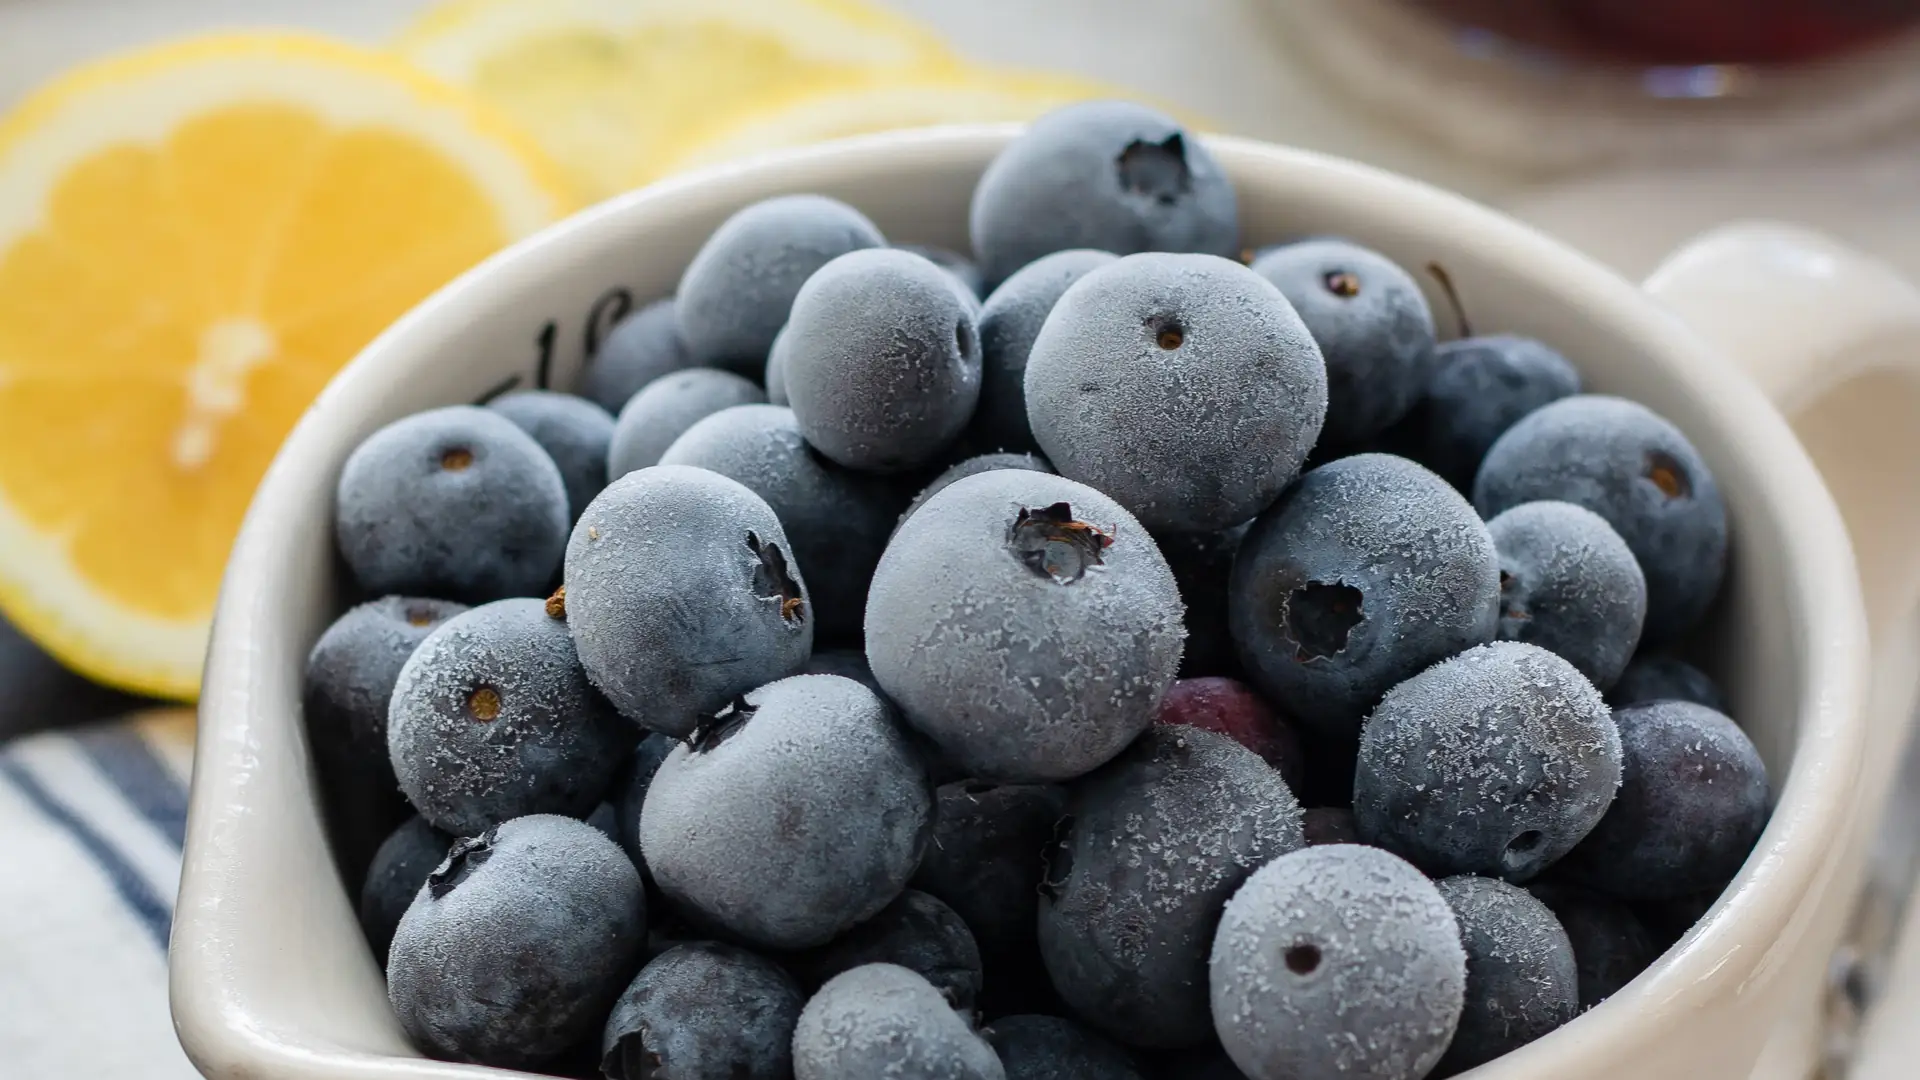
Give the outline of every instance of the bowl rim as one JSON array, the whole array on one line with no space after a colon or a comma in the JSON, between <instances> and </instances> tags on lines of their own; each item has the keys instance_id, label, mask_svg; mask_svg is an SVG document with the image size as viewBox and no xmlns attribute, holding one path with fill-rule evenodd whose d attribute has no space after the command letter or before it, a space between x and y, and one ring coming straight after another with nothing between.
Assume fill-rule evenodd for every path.
<instances>
[{"instance_id":1,"label":"bowl rim","mask_svg":"<svg viewBox=\"0 0 1920 1080\"><path fill-rule=\"evenodd\" d=\"M1707 917L1629 986L1565 1027L1487 1067L1504 1075L1557 1075L1554 1062L1570 1065L1667 1035L1723 992L1741 994L1779 967L1806 933L1842 858L1857 805L1849 796L1864 750L1868 656L1866 624L1851 544L1834 501L1786 421L1748 378L1635 286L1596 261L1497 210L1389 171L1308 151L1240 138L1206 135L1206 144L1239 186L1266 172L1400 201L1534 276L1550 276L1608 329L1657 346L1662 374L1710 414L1732 451L1751 462L1752 486L1742 492L1776 532L1791 571L1785 584L1804 671L1791 771L1761 843ZM1025 125L986 124L903 130L783 150L690 172L585 209L493 255L424 300L375 339L328 384L286 439L255 493L231 555L215 614L200 707L200 725L170 960L170 994L176 1030L195 1064L210 1075L367 1078L476 1076L473 1066L339 1050L256 1015L231 979L230 954L272 945L250 937L243 905L222 904L225 887L248 876L248 863L278 834L252 804L264 749L288 750L304 766L304 725L262 718L256 699L284 688L285 673L262 672L253 643L273 627L276 615L261 595L279 574L292 510L313 497L315 460L335 452L343 420L409 380L409 360L458 307L508 297L543 271L561 265L574 241L613 220L673 214L675 207L777 183L782 190L807 190L809 179L879 173L907 158L978 169Z\"/></svg>"}]
</instances>

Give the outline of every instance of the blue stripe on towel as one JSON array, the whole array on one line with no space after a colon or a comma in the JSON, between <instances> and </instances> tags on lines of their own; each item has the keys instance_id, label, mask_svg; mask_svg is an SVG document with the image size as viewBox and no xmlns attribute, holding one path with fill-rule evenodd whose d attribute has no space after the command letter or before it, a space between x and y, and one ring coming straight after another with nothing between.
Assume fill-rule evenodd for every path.
<instances>
[{"instance_id":1,"label":"blue stripe on towel","mask_svg":"<svg viewBox=\"0 0 1920 1080\"><path fill-rule=\"evenodd\" d=\"M74 733L72 737L95 766L120 793L132 807L169 840L177 851L183 844L187 807L187 793L184 786L141 735L127 727L89 729Z\"/></svg>"},{"instance_id":2,"label":"blue stripe on towel","mask_svg":"<svg viewBox=\"0 0 1920 1080\"><path fill-rule=\"evenodd\" d=\"M104 872L123 901L139 919L162 950L167 948L170 934L171 914L167 904L157 896L135 868L108 841L44 787L34 775L10 755L0 754L0 774L43 814L67 832Z\"/></svg>"}]
</instances>

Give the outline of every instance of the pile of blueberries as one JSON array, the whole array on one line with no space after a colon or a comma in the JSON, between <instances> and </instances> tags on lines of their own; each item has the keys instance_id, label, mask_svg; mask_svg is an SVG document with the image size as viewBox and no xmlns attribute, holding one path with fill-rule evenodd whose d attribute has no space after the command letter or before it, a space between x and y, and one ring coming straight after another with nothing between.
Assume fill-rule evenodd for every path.
<instances>
[{"instance_id":1,"label":"pile of blueberries","mask_svg":"<svg viewBox=\"0 0 1920 1080\"><path fill-rule=\"evenodd\" d=\"M304 698L336 849L401 1025L423 1054L622 1080L1123 1080L1452 1076L1542 1036L1630 981L1707 909L1753 848L1770 812L1767 770L1703 673L1674 657L1720 591L1728 545L1725 508L1711 473L1682 432L1641 404L1582 392L1577 371L1548 344L1513 336L1438 337L1419 283L1382 254L1330 237L1241 251L1234 189L1203 145L1156 111L1108 101L1058 110L1008 146L979 180L969 215L973 257L889 243L858 210L820 195L769 198L724 222L665 299L620 322L572 395L538 390L419 413L383 427L353 451L337 483L335 540L361 597L312 649Z\"/></svg>"}]
</instances>

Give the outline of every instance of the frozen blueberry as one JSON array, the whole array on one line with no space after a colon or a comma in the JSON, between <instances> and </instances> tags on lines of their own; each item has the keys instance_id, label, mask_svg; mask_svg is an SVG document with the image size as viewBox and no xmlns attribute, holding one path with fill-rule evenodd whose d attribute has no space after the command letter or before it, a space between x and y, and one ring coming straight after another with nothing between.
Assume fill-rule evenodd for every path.
<instances>
[{"instance_id":1,"label":"frozen blueberry","mask_svg":"<svg viewBox=\"0 0 1920 1080\"><path fill-rule=\"evenodd\" d=\"M983 295L983 280L978 266L969 258L949 249L932 245L912 244L896 244L896 248L916 254L935 264L952 277L976 304Z\"/></svg>"},{"instance_id":2,"label":"frozen blueberry","mask_svg":"<svg viewBox=\"0 0 1920 1080\"><path fill-rule=\"evenodd\" d=\"M1274 284L1294 307L1316 341L1326 364L1327 404L1321 438L1332 445L1355 445L1385 430L1412 409L1433 369L1436 334L1430 310L1416 282L1402 268L1378 253L1342 239L1316 239L1281 246L1262 255L1250 269Z\"/></svg>"},{"instance_id":3,"label":"frozen blueberry","mask_svg":"<svg viewBox=\"0 0 1920 1080\"><path fill-rule=\"evenodd\" d=\"M758 386L735 373L708 368L691 368L664 376L637 393L619 413L604 463L609 478L616 479L633 471L660 463L664 452L687 431L704 418L733 407L765 402L766 396Z\"/></svg>"},{"instance_id":4,"label":"frozen blueberry","mask_svg":"<svg viewBox=\"0 0 1920 1080\"><path fill-rule=\"evenodd\" d=\"M804 579L778 517L765 501L738 482L707 470L681 466L657 466L618 477L590 506L574 530L566 556L566 616L588 676L622 713L649 729L680 737L741 693L798 671L811 652L815 618Z\"/></svg>"},{"instance_id":5,"label":"frozen blueberry","mask_svg":"<svg viewBox=\"0 0 1920 1080\"><path fill-rule=\"evenodd\" d=\"M390 759L403 793L430 823L455 835L472 836L503 821L528 814L548 813L584 817L602 800L638 735L589 684L564 623L550 616L542 600L514 599L487 604L450 619L420 644L401 671L391 701L388 736Z\"/></svg>"},{"instance_id":6,"label":"frozen blueberry","mask_svg":"<svg viewBox=\"0 0 1920 1080\"><path fill-rule=\"evenodd\" d=\"M667 450L660 463L704 468L738 481L766 501L778 517L793 546L792 555L804 572L820 635L857 639L862 627L868 586L907 495L896 482L840 468L809 447L791 410L773 405L747 405L723 410L696 423Z\"/></svg>"},{"instance_id":7,"label":"frozen blueberry","mask_svg":"<svg viewBox=\"0 0 1920 1080\"><path fill-rule=\"evenodd\" d=\"M429 1057L524 1069L558 1056L595 1032L638 965L646 933L645 899L638 873L614 843L580 820L551 815L532 815L503 823L476 837L459 840L414 899L395 933L388 961L388 999L412 1043Z\"/></svg>"},{"instance_id":8,"label":"frozen blueberry","mask_svg":"<svg viewBox=\"0 0 1920 1080\"><path fill-rule=\"evenodd\" d=\"M617 808L614 803L603 801L590 813L584 818L585 822L617 843L621 843L621 832Z\"/></svg>"},{"instance_id":9,"label":"frozen blueberry","mask_svg":"<svg viewBox=\"0 0 1920 1080\"><path fill-rule=\"evenodd\" d=\"M1228 594L1233 560L1249 528L1250 523L1215 532L1199 533L1160 533L1154 537L1173 572L1186 609L1185 622L1188 636L1180 670L1182 678L1241 675L1241 668L1230 633L1228 614Z\"/></svg>"},{"instance_id":10,"label":"frozen blueberry","mask_svg":"<svg viewBox=\"0 0 1920 1080\"><path fill-rule=\"evenodd\" d=\"M641 851L639 833L640 814L654 774L677 744L671 737L655 732L642 738L618 776L610 794L617 817L618 833L615 837L645 879L650 879Z\"/></svg>"},{"instance_id":11,"label":"frozen blueberry","mask_svg":"<svg viewBox=\"0 0 1920 1080\"><path fill-rule=\"evenodd\" d=\"M1634 653L1646 611L1646 582L1638 563L1619 535L1600 516L1571 503L1544 501L1517 505L1486 523L1501 561L1499 639L1532 643L1562 656L1603 692L1614 684Z\"/></svg>"},{"instance_id":12,"label":"frozen blueberry","mask_svg":"<svg viewBox=\"0 0 1920 1080\"><path fill-rule=\"evenodd\" d=\"M1212 1016L1228 1055L1251 1080L1292 1080L1297 1077L1364 1076L1381 1080L1420 1080L1442 1056L1462 1014L1468 972L1458 927L1439 891L1414 867L1385 851L1357 845L1316 846L1275 859L1253 874L1226 905L1212 948L1210 969Z\"/></svg>"},{"instance_id":13,"label":"frozen blueberry","mask_svg":"<svg viewBox=\"0 0 1920 1080\"><path fill-rule=\"evenodd\" d=\"M377 959L384 964L395 930L405 912L432 872L445 860L454 838L432 826L416 814L401 824L380 846L374 855L359 897L359 915L362 928Z\"/></svg>"},{"instance_id":14,"label":"frozen blueberry","mask_svg":"<svg viewBox=\"0 0 1920 1080\"><path fill-rule=\"evenodd\" d=\"M1470 492L1476 473L1487 452L1499 436L1528 413L1555 400L1577 394L1581 386L1578 372L1559 352L1534 339L1510 335L1491 335L1447 341L1436 348L1432 373L1407 420L1410 454L1464 492Z\"/></svg>"},{"instance_id":15,"label":"frozen blueberry","mask_svg":"<svg viewBox=\"0 0 1920 1080\"><path fill-rule=\"evenodd\" d=\"M877 472L901 472L929 462L967 425L978 399L981 367L976 316L944 272L920 256L893 248L853 252L835 259L807 281L795 299L783 342L785 391L807 440L825 456L847 467Z\"/></svg>"},{"instance_id":16,"label":"frozen blueberry","mask_svg":"<svg viewBox=\"0 0 1920 1080\"><path fill-rule=\"evenodd\" d=\"M1727 711L1725 697L1713 679L1695 666L1670 655L1642 652L1631 660L1609 692L1609 702L1617 708L1663 700L1690 701L1723 712Z\"/></svg>"},{"instance_id":17,"label":"frozen blueberry","mask_svg":"<svg viewBox=\"0 0 1920 1080\"><path fill-rule=\"evenodd\" d=\"M1123 255L1148 251L1197 252L1231 257L1238 249L1237 199L1231 182L1205 146L1171 118L1144 106L1118 101L1095 101L1066 106L1041 117L994 159L974 189L969 218L971 242L987 286L996 287L1017 270L1052 252L1090 247Z\"/></svg>"},{"instance_id":18,"label":"frozen blueberry","mask_svg":"<svg viewBox=\"0 0 1920 1080\"><path fill-rule=\"evenodd\" d=\"M931 984L916 973L892 964L867 964L830 979L805 1005L793 1038L794 1080L893 1080L910 1077L920 1080L1006 1080L1006 1073L993 1049Z\"/></svg>"},{"instance_id":19,"label":"frozen blueberry","mask_svg":"<svg viewBox=\"0 0 1920 1080\"><path fill-rule=\"evenodd\" d=\"M535 390L510 393L491 401L487 407L507 417L535 440L549 455L559 469L567 495L571 523L606 483L609 445L614 432L614 418L608 411L586 398L556 392Z\"/></svg>"},{"instance_id":20,"label":"frozen blueberry","mask_svg":"<svg viewBox=\"0 0 1920 1080\"><path fill-rule=\"evenodd\" d=\"M566 488L552 459L533 438L499 413L471 406L449 406L415 414L386 425L365 440L349 456L337 484L335 512L335 541L361 589L367 593L435 596L471 603L543 593L564 551L569 514Z\"/></svg>"},{"instance_id":21,"label":"frozen blueberry","mask_svg":"<svg viewBox=\"0 0 1920 1080\"><path fill-rule=\"evenodd\" d=\"M900 894L920 860L931 827L932 791L923 767L885 701L854 680L828 675L800 675L759 688L710 718L657 770L641 816L642 848L649 868L662 892L733 935L774 948L817 946L876 915Z\"/></svg>"},{"instance_id":22,"label":"frozen blueberry","mask_svg":"<svg viewBox=\"0 0 1920 1080\"><path fill-rule=\"evenodd\" d=\"M1738 871L1764 829L1769 815L1769 784L1765 765L1747 735L1728 717L1701 704L1668 700L1624 708L1613 713L1624 754L1620 791L1606 814L1564 863L1570 877L1599 891L1623 900L1673 900L1726 882Z\"/></svg>"},{"instance_id":23,"label":"frozen blueberry","mask_svg":"<svg viewBox=\"0 0 1920 1080\"><path fill-rule=\"evenodd\" d=\"M1085 274L1115 261L1117 257L1105 251L1079 249L1054 252L1026 265L1006 279L986 298L979 321L983 373L979 401L970 429L971 442L982 448L1014 453L1038 450L1028 421L1024 383L1029 356L1040 329L1062 294Z\"/></svg>"},{"instance_id":24,"label":"frozen blueberry","mask_svg":"<svg viewBox=\"0 0 1920 1080\"><path fill-rule=\"evenodd\" d=\"M1302 782L1305 763L1300 741L1289 723L1268 703L1242 682L1222 676L1178 680L1169 688L1156 721L1161 724L1184 724L1223 734L1252 750L1281 774L1291 790L1298 790Z\"/></svg>"},{"instance_id":25,"label":"frozen blueberry","mask_svg":"<svg viewBox=\"0 0 1920 1080\"><path fill-rule=\"evenodd\" d=\"M1063 293L1032 346L1023 386L1034 437L1059 472L1110 494L1150 528L1192 532L1215 531L1245 522L1270 504L1291 481L1316 440L1326 408L1326 369L1308 329L1277 289L1243 265L1212 255L1141 254L1123 258L1087 273Z\"/></svg>"},{"instance_id":26,"label":"frozen blueberry","mask_svg":"<svg viewBox=\"0 0 1920 1080\"><path fill-rule=\"evenodd\" d=\"M787 962L809 988L816 988L843 971L874 963L898 964L923 976L957 1009L973 1010L982 984L982 957L970 929L955 910L927 893L908 888L872 918L847 930L826 945L791 956Z\"/></svg>"},{"instance_id":27,"label":"frozen blueberry","mask_svg":"<svg viewBox=\"0 0 1920 1080\"><path fill-rule=\"evenodd\" d=\"M1435 883L1457 920L1466 957L1465 1004L1456 1033L1436 1072L1448 1076L1476 1067L1547 1034L1573 1018L1579 1009L1578 978L1574 951L1566 933L1548 907L1523 890L1494 879L1461 874Z\"/></svg>"},{"instance_id":28,"label":"frozen blueberry","mask_svg":"<svg viewBox=\"0 0 1920 1080\"><path fill-rule=\"evenodd\" d=\"M929 500L959 480L983 473L1006 469L1046 473L1053 473L1052 468L1044 459L1032 454L1020 453L991 453L965 459L942 472L915 496L900 517L902 523Z\"/></svg>"},{"instance_id":29,"label":"frozen blueberry","mask_svg":"<svg viewBox=\"0 0 1920 1080\"><path fill-rule=\"evenodd\" d=\"M1499 641L1461 653L1394 687L1369 717L1362 731L1353 806L1361 836L1436 874L1476 873L1518 882L1529 880L1571 850L1603 816L1621 782L1621 738L1599 693L1568 662L1534 645Z\"/></svg>"},{"instance_id":30,"label":"frozen blueberry","mask_svg":"<svg viewBox=\"0 0 1920 1080\"><path fill-rule=\"evenodd\" d=\"M1528 890L1549 907L1560 923L1571 944L1576 964L1580 1008L1591 1008L1619 990L1653 963L1661 952L1648 929L1627 905L1575 888L1535 884Z\"/></svg>"},{"instance_id":31,"label":"frozen blueberry","mask_svg":"<svg viewBox=\"0 0 1920 1080\"><path fill-rule=\"evenodd\" d=\"M602 1071L609 1080L790 1080L792 1067L791 1039L805 1000L800 989L781 967L744 949L711 941L676 945L649 961L616 1002L601 1039Z\"/></svg>"},{"instance_id":32,"label":"frozen blueberry","mask_svg":"<svg viewBox=\"0 0 1920 1080\"><path fill-rule=\"evenodd\" d=\"M1137 1061L1123 1048L1069 1020L1053 1016L1028 1014L1001 1017L981 1032L999 1056L1008 1080L1147 1080Z\"/></svg>"},{"instance_id":33,"label":"frozen blueberry","mask_svg":"<svg viewBox=\"0 0 1920 1080\"><path fill-rule=\"evenodd\" d=\"M695 365L680 332L674 300L667 298L649 303L616 323L576 382L575 392L598 404L610 414L617 415L632 396L661 376Z\"/></svg>"},{"instance_id":34,"label":"frozen blueberry","mask_svg":"<svg viewBox=\"0 0 1920 1080\"><path fill-rule=\"evenodd\" d=\"M1149 726L1178 667L1182 634L1177 586L1149 536L1118 504L1085 485L1043 473L1002 470L962 479L934 497L900 527L875 572L866 618L866 643L874 675L914 726L932 739L957 766L979 778L1006 781L1054 781L1081 775L1114 756Z\"/></svg>"},{"instance_id":35,"label":"frozen blueberry","mask_svg":"<svg viewBox=\"0 0 1920 1080\"><path fill-rule=\"evenodd\" d=\"M676 303L679 327L695 363L728 369L744 375L761 374L771 346L804 283L820 268L844 253L883 246L885 241L871 221L848 205L820 195L804 194L770 198L737 211L710 236L681 277Z\"/></svg>"},{"instance_id":36,"label":"frozen blueberry","mask_svg":"<svg viewBox=\"0 0 1920 1080\"><path fill-rule=\"evenodd\" d=\"M1727 515L1717 484L1696 449L1676 427L1644 406L1617 397L1578 395L1557 400L1526 415L1493 444L1476 477L1473 494L1475 506L1488 518L1528 501L1557 500L1578 504L1605 518L1634 554L1646 577L1648 601L1643 638L1654 645L1672 640L1697 624L1719 591L1726 565Z\"/></svg>"},{"instance_id":37,"label":"frozen blueberry","mask_svg":"<svg viewBox=\"0 0 1920 1080\"><path fill-rule=\"evenodd\" d=\"M1119 758L1073 785L1058 844L1049 850L1038 925L1042 957L1058 992L1082 1019L1123 1042L1152 1048L1202 1044L1211 1032L1207 994L1207 951L1224 903L1258 866L1304 845L1300 808L1280 776L1249 750L1224 736L1191 727L1156 725Z\"/></svg>"},{"instance_id":38,"label":"frozen blueberry","mask_svg":"<svg viewBox=\"0 0 1920 1080\"><path fill-rule=\"evenodd\" d=\"M769 349L763 380L768 403L780 406L790 406L790 400L786 392L785 375L787 356L785 345L787 338L784 325Z\"/></svg>"},{"instance_id":39,"label":"frozen blueberry","mask_svg":"<svg viewBox=\"0 0 1920 1080\"><path fill-rule=\"evenodd\" d=\"M1307 844L1311 846L1334 844L1357 844L1361 842L1352 810L1335 807L1317 807L1306 809L1303 813L1303 833Z\"/></svg>"},{"instance_id":40,"label":"frozen blueberry","mask_svg":"<svg viewBox=\"0 0 1920 1080\"><path fill-rule=\"evenodd\" d=\"M1230 627L1246 670L1259 688L1320 734L1351 740L1360 719L1390 687L1451 655L1494 638L1500 571L1494 544L1484 524L1460 495L1427 469L1394 455L1364 454L1336 460L1309 472L1255 522L1236 554L1228 597Z\"/></svg>"}]
</instances>

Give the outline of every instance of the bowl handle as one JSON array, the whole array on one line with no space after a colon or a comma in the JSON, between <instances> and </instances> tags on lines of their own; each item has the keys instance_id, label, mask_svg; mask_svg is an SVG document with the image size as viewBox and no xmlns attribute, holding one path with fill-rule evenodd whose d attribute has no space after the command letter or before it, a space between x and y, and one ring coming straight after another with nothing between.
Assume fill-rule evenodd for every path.
<instances>
[{"instance_id":1,"label":"bowl handle","mask_svg":"<svg viewBox=\"0 0 1920 1080\"><path fill-rule=\"evenodd\" d=\"M1868 827L1881 817L1903 769L1920 678L1920 348L1920 289L1885 264L1812 230L1778 223L1733 223L1702 234L1672 253L1645 281L1646 291L1747 371L1793 423L1842 511L1855 547L1873 648L1873 682L1869 698L1870 734L1861 782ZM1920 904L1906 904L1920 847L1920 820L1889 820L1878 837L1877 860L1841 956L1864 966L1890 1007L1902 996L1920 1004ZM1874 1057L1900 1062L1902 1076L1920 1054L1920 1027L1871 1017L1857 1044L1845 1030L1828 1030L1830 1050L1854 1049L1863 1065ZM1855 999L1829 1015L1844 1028L1866 1001ZM1903 961L1886 967L1897 938L1904 938ZM1835 970L1850 991L1862 985L1842 965ZM1920 785L1914 766L1906 766L1905 789ZM1863 858L1870 838L1854 838ZM1902 800L1891 813L1911 817Z\"/></svg>"}]
</instances>

